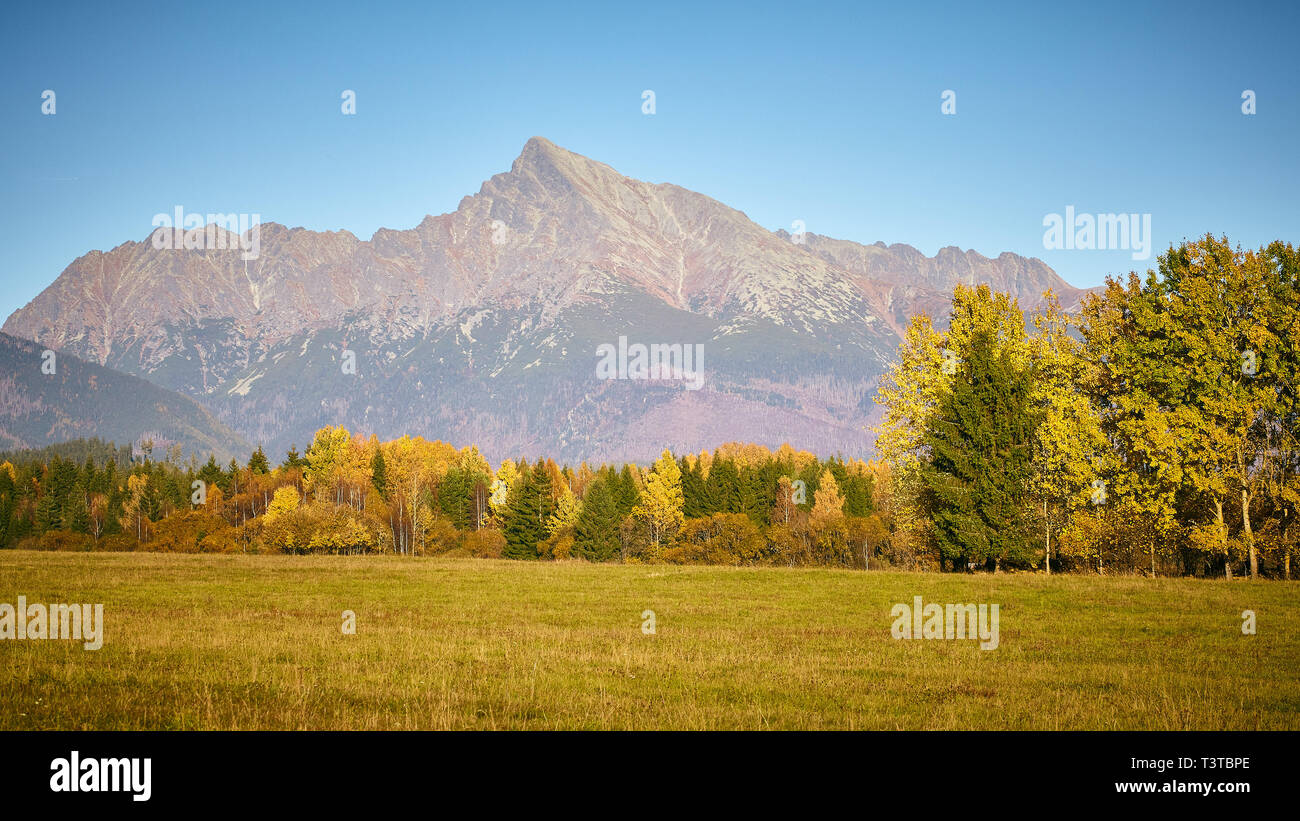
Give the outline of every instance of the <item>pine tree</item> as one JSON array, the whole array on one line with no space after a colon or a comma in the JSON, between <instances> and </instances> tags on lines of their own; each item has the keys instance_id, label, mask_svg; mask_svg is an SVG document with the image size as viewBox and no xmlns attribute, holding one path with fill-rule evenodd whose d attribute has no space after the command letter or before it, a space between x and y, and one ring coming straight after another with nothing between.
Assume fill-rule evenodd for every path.
<instances>
[{"instance_id":1,"label":"pine tree","mask_svg":"<svg viewBox=\"0 0 1300 821\"><path fill-rule=\"evenodd\" d=\"M1033 535L1026 514L1027 489L1032 470L1033 438L1038 421L1031 407L1032 369L1015 365L1009 351L996 352L992 333L980 329L973 336L968 354L924 435L931 457L922 467L923 502L934 523L940 556L956 563L983 562L1024 561L1033 555Z\"/></svg>"},{"instance_id":2,"label":"pine tree","mask_svg":"<svg viewBox=\"0 0 1300 821\"><path fill-rule=\"evenodd\" d=\"M36 513L36 527L40 531L64 529L68 527L64 514L68 507L68 501L77 479L78 470L75 463L63 460L55 456L46 470Z\"/></svg>"},{"instance_id":3,"label":"pine tree","mask_svg":"<svg viewBox=\"0 0 1300 821\"><path fill-rule=\"evenodd\" d=\"M765 528L769 524L772 507L772 497L779 479L778 469L772 461L768 460L760 466L747 465L741 469L740 477L742 509L752 523L761 528Z\"/></svg>"},{"instance_id":4,"label":"pine tree","mask_svg":"<svg viewBox=\"0 0 1300 821\"><path fill-rule=\"evenodd\" d=\"M637 505L640 494L633 476L630 465L624 464L621 471L617 475L617 484L613 488L621 516L625 516L631 513L632 509Z\"/></svg>"},{"instance_id":5,"label":"pine tree","mask_svg":"<svg viewBox=\"0 0 1300 821\"><path fill-rule=\"evenodd\" d=\"M716 453L708 475L707 489L709 508L707 513L744 513L744 502L742 497L740 476L734 461Z\"/></svg>"},{"instance_id":6,"label":"pine tree","mask_svg":"<svg viewBox=\"0 0 1300 821\"><path fill-rule=\"evenodd\" d=\"M210 455L209 459L200 470L198 474L198 478L206 483L207 487L219 487L226 481L226 477L220 466L216 462L214 455Z\"/></svg>"},{"instance_id":7,"label":"pine tree","mask_svg":"<svg viewBox=\"0 0 1300 821\"><path fill-rule=\"evenodd\" d=\"M87 501L87 493L84 487L79 482L69 494L65 503L63 515L63 527L77 533L88 534L90 525L90 513Z\"/></svg>"},{"instance_id":8,"label":"pine tree","mask_svg":"<svg viewBox=\"0 0 1300 821\"><path fill-rule=\"evenodd\" d=\"M532 484L531 491L535 498L536 512L534 520L536 528L537 541L541 541L548 535L546 529L547 524L556 509L556 490L554 482L559 470L553 464L539 459L536 463L532 472Z\"/></svg>"},{"instance_id":9,"label":"pine tree","mask_svg":"<svg viewBox=\"0 0 1300 821\"><path fill-rule=\"evenodd\" d=\"M13 467L9 462L0 463L0 550L10 545L11 525L13 519L15 492Z\"/></svg>"},{"instance_id":10,"label":"pine tree","mask_svg":"<svg viewBox=\"0 0 1300 821\"><path fill-rule=\"evenodd\" d=\"M37 531L42 533L60 528L62 524L62 507L57 502L55 493L47 487L41 494L36 507L35 523Z\"/></svg>"},{"instance_id":11,"label":"pine tree","mask_svg":"<svg viewBox=\"0 0 1300 821\"><path fill-rule=\"evenodd\" d=\"M374 455L371 461L371 483L383 499L387 500L389 491L386 466L383 453L382 448L376 447Z\"/></svg>"},{"instance_id":12,"label":"pine tree","mask_svg":"<svg viewBox=\"0 0 1300 821\"><path fill-rule=\"evenodd\" d=\"M526 462L521 462L519 476L510 490L503 531L506 541L503 557L518 559L535 559L539 556L537 546L546 536L545 525L554 508L551 477L543 461L539 460L534 468L528 470Z\"/></svg>"},{"instance_id":13,"label":"pine tree","mask_svg":"<svg viewBox=\"0 0 1300 821\"><path fill-rule=\"evenodd\" d=\"M107 494L115 494L118 489L118 465L116 460L110 460L107 464L102 475L101 484L99 490Z\"/></svg>"},{"instance_id":14,"label":"pine tree","mask_svg":"<svg viewBox=\"0 0 1300 821\"><path fill-rule=\"evenodd\" d=\"M239 479L240 468L236 459L232 458L225 471L223 471L221 480L218 486L227 494L234 495ZM188 494L181 493L181 497L187 496Z\"/></svg>"},{"instance_id":15,"label":"pine tree","mask_svg":"<svg viewBox=\"0 0 1300 821\"><path fill-rule=\"evenodd\" d=\"M575 553L591 561L608 561L618 556L620 549L620 524L622 519L614 493L613 480L603 476L596 479L589 485L575 527Z\"/></svg>"},{"instance_id":16,"label":"pine tree","mask_svg":"<svg viewBox=\"0 0 1300 821\"><path fill-rule=\"evenodd\" d=\"M844 511L847 516L862 517L870 515L873 511L871 496L870 479L866 475L855 473L847 474L840 487L845 500Z\"/></svg>"},{"instance_id":17,"label":"pine tree","mask_svg":"<svg viewBox=\"0 0 1300 821\"><path fill-rule=\"evenodd\" d=\"M12 494L0 487L0 549L4 549L10 545L9 539L13 514L13 501ZM0 476L0 484L4 482L4 477Z\"/></svg>"},{"instance_id":18,"label":"pine tree","mask_svg":"<svg viewBox=\"0 0 1300 821\"><path fill-rule=\"evenodd\" d=\"M467 471L459 467L451 467L438 486L438 510L460 530L470 530L474 527L470 507L470 496L473 486L473 479Z\"/></svg>"},{"instance_id":19,"label":"pine tree","mask_svg":"<svg viewBox=\"0 0 1300 821\"><path fill-rule=\"evenodd\" d=\"M704 517L707 513L706 485L703 478L699 459L694 459L692 464L687 464L687 459L684 455L678 464L681 472L684 503L683 512L685 517L689 519Z\"/></svg>"},{"instance_id":20,"label":"pine tree","mask_svg":"<svg viewBox=\"0 0 1300 821\"><path fill-rule=\"evenodd\" d=\"M255 475L264 475L270 472L269 463L261 445L259 445L250 457L247 467L250 472Z\"/></svg>"}]
</instances>

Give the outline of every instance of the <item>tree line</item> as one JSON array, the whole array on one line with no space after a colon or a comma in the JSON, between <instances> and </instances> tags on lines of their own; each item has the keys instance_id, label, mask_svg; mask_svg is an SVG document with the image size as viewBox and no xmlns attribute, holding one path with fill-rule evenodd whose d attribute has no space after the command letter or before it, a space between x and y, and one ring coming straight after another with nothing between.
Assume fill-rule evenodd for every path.
<instances>
[{"instance_id":1,"label":"tree line","mask_svg":"<svg viewBox=\"0 0 1300 821\"><path fill-rule=\"evenodd\" d=\"M1151 574L1290 576L1300 502L1300 294L1296 251L1281 241L1256 250L1233 249L1226 238L1207 237L1172 248L1158 259L1158 269L1107 280L1103 291L1086 296L1078 318L1067 315L1049 291L1044 308L1027 319L1015 301L986 287L957 287L946 332L937 330L929 316L916 316L908 327L897 363L883 381L878 400L886 410L876 445L893 478L889 503L896 539L950 569L1011 566L1042 569L1139 570Z\"/></svg>"},{"instance_id":2,"label":"tree line","mask_svg":"<svg viewBox=\"0 0 1300 821\"><path fill-rule=\"evenodd\" d=\"M890 557L880 550L887 529L871 498L881 467L854 459L821 459L806 451L729 442L712 452L675 456L667 450L652 464L558 466L552 459L505 460L494 470L477 449L410 437L384 442L331 426L320 429L304 454L293 448L274 466L259 446L245 464L183 463L174 451L159 461L137 460L121 463L98 443L69 443L58 450L0 462L0 546L39 549L225 552L454 554L519 559L857 566L889 564Z\"/></svg>"}]
</instances>

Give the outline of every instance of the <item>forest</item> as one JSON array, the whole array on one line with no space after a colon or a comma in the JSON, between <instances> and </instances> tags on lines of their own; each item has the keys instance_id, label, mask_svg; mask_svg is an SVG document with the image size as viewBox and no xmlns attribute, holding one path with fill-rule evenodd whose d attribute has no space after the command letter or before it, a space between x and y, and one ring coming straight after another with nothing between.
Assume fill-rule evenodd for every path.
<instances>
[{"instance_id":1,"label":"forest","mask_svg":"<svg viewBox=\"0 0 1300 821\"><path fill-rule=\"evenodd\" d=\"M651 464L558 465L549 458L506 460L494 469L476 448L407 436L386 442L339 427L321 428L303 454L292 448L274 463L259 446L243 464L190 457L90 440L0 456L0 545L6 548L199 552L449 554L490 558L912 569L969 572L979 570L1290 578L1300 500L1300 269L1293 246L1279 242L1246 251L1208 235L1162 254L1156 270L1115 278L1086 298L1078 315L1067 314L1049 292L1041 310L1027 316L1016 301L985 286L957 286L946 322L921 314L911 320L892 370L882 378L875 400L884 411L871 460L736 442L691 455L665 451Z\"/></svg>"},{"instance_id":2,"label":"forest","mask_svg":"<svg viewBox=\"0 0 1300 821\"><path fill-rule=\"evenodd\" d=\"M878 466L856 460L826 459L785 446L774 452L757 445L727 444L714 451L677 458L667 451L648 469L635 464L561 467L551 460L505 460L495 471L474 446L461 448L412 436L382 443L335 426L320 429L305 454L292 448L277 466L258 448L245 464L181 463L177 453L122 463L123 450L96 442L81 443L85 456L72 459L73 446L25 460L0 462L0 534L6 547L64 550L145 550L178 552L225 552L459 554L518 559L563 559L853 566L865 562L860 545L879 543L884 526L871 501Z\"/></svg>"}]
</instances>

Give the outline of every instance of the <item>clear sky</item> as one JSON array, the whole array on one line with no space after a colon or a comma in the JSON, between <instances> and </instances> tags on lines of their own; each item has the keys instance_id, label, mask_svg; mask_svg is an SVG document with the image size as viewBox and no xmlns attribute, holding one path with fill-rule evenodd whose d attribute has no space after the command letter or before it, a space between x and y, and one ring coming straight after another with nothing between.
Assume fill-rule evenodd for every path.
<instances>
[{"instance_id":1,"label":"clear sky","mask_svg":"<svg viewBox=\"0 0 1300 821\"><path fill-rule=\"evenodd\" d=\"M809 231L864 242L907 242L932 255L943 246L1040 256L1076 286L1096 285L1109 273L1151 267L1125 251L1044 250L1044 215L1062 212L1151 214L1155 250L1210 231L1251 247L1279 238L1300 242L1300 50L1295 43L1300 3L981 3L543 3L390 3L5 3L0 15L0 248L0 318L26 303L82 253L148 237L154 214L173 211L259 213L262 220L369 236L379 227L410 228L427 215L448 212L493 174L507 170L529 136L540 135L637 178L678 184L717 198L772 230L803 221ZM344 89L356 91L356 116L340 113ZM956 114L941 114L941 93L956 92ZM642 114L642 91L656 92L656 114ZM1256 92L1256 114L1241 113L1244 89ZM41 114L45 89L55 91L56 114Z\"/></svg>"}]
</instances>

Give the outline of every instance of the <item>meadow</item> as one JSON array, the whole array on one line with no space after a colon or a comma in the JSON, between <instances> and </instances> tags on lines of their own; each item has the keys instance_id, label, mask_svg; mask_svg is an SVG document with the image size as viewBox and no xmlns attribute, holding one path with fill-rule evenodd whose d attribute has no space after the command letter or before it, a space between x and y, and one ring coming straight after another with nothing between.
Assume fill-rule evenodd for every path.
<instances>
[{"instance_id":1,"label":"meadow","mask_svg":"<svg viewBox=\"0 0 1300 821\"><path fill-rule=\"evenodd\" d=\"M0 552L0 602L104 603L104 647L87 652L78 641L0 640L0 729L1004 729L1171 730L1300 729L1300 586L1281 582L1027 574L942 574L813 569L598 564L446 558ZM986 652L971 640L895 640L890 609L918 595L928 602L1000 604L1000 646ZM1242 610L1256 612L1257 635L1242 635ZM355 612L355 635L342 632L344 610ZM654 634L642 631L646 610L654 611Z\"/></svg>"}]
</instances>

